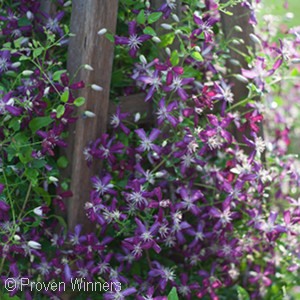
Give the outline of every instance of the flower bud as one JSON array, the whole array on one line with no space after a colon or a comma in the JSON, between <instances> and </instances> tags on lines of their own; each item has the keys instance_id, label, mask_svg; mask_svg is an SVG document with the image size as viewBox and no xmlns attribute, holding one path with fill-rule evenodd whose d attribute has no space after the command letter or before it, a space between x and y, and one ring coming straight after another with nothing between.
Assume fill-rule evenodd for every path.
<instances>
[{"instance_id":1,"label":"flower bud","mask_svg":"<svg viewBox=\"0 0 300 300\"><path fill-rule=\"evenodd\" d=\"M140 55L139 57L140 61L144 64L147 64L147 61L144 55Z\"/></svg>"},{"instance_id":2,"label":"flower bud","mask_svg":"<svg viewBox=\"0 0 300 300\"><path fill-rule=\"evenodd\" d=\"M175 14L173 14L171 15L173 20L178 23L180 22L179 17Z\"/></svg>"},{"instance_id":3,"label":"flower bud","mask_svg":"<svg viewBox=\"0 0 300 300\"><path fill-rule=\"evenodd\" d=\"M163 28L167 30L169 30L173 29L172 25L166 23L162 23L161 26Z\"/></svg>"},{"instance_id":4,"label":"flower bud","mask_svg":"<svg viewBox=\"0 0 300 300\"><path fill-rule=\"evenodd\" d=\"M44 95L43 93L44 96L48 95L49 91L50 91L50 87L46 87L44 91Z\"/></svg>"},{"instance_id":5,"label":"flower bud","mask_svg":"<svg viewBox=\"0 0 300 300\"><path fill-rule=\"evenodd\" d=\"M201 48L198 46L196 46L194 47L195 51L200 52L201 52Z\"/></svg>"},{"instance_id":6,"label":"flower bud","mask_svg":"<svg viewBox=\"0 0 300 300\"><path fill-rule=\"evenodd\" d=\"M41 250L41 244L37 242L33 241L30 241L27 243L30 248L39 250L40 248Z\"/></svg>"},{"instance_id":7,"label":"flower bud","mask_svg":"<svg viewBox=\"0 0 300 300\"><path fill-rule=\"evenodd\" d=\"M261 42L259 38L255 35L252 33L250 33L249 36L252 41L257 44L261 44Z\"/></svg>"},{"instance_id":8,"label":"flower bud","mask_svg":"<svg viewBox=\"0 0 300 300\"><path fill-rule=\"evenodd\" d=\"M235 31L239 32L243 32L243 30L240 26L236 25L235 24L234 29Z\"/></svg>"},{"instance_id":9,"label":"flower bud","mask_svg":"<svg viewBox=\"0 0 300 300\"><path fill-rule=\"evenodd\" d=\"M26 14L26 16L28 20L32 20L34 17L33 13L31 11L27 11Z\"/></svg>"},{"instance_id":10,"label":"flower bud","mask_svg":"<svg viewBox=\"0 0 300 300\"><path fill-rule=\"evenodd\" d=\"M300 58L295 58L290 60L292 64L299 64L300 62Z\"/></svg>"},{"instance_id":11,"label":"flower bud","mask_svg":"<svg viewBox=\"0 0 300 300\"><path fill-rule=\"evenodd\" d=\"M95 70L93 68L93 67L88 64L85 64L84 67L84 69L91 71Z\"/></svg>"},{"instance_id":12,"label":"flower bud","mask_svg":"<svg viewBox=\"0 0 300 300\"><path fill-rule=\"evenodd\" d=\"M229 61L232 65L236 66L240 66L240 62L238 60L234 59L230 59Z\"/></svg>"},{"instance_id":13,"label":"flower bud","mask_svg":"<svg viewBox=\"0 0 300 300\"><path fill-rule=\"evenodd\" d=\"M154 36L153 38L152 36L152 41L156 43L160 43L161 41L158 37Z\"/></svg>"},{"instance_id":14,"label":"flower bud","mask_svg":"<svg viewBox=\"0 0 300 300\"><path fill-rule=\"evenodd\" d=\"M239 74L238 74L234 76L236 77L235 78L239 81L244 83L248 83L249 82L247 78Z\"/></svg>"},{"instance_id":15,"label":"flower bud","mask_svg":"<svg viewBox=\"0 0 300 300\"><path fill-rule=\"evenodd\" d=\"M30 70L24 70L22 73L22 75L27 76L29 76L33 74L34 72Z\"/></svg>"},{"instance_id":16,"label":"flower bud","mask_svg":"<svg viewBox=\"0 0 300 300\"><path fill-rule=\"evenodd\" d=\"M134 117L134 122L138 122L140 120L141 116L139 112L137 112Z\"/></svg>"},{"instance_id":17,"label":"flower bud","mask_svg":"<svg viewBox=\"0 0 300 300\"><path fill-rule=\"evenodd\" d=\"M91 87L94 91L101 91L104 89L100 86L95 84L92 84Z\"/></svg>"},{"instance_id":18,"label":"flower bud","mask_svg":"<svg viewBox=\"0 0 300 300\"><path fill-rule=\"evenodd\" d=\"M96 114L90 111L85 111L84 114L85 117L92 118L96 116Z\"/></svg>"},{"instance_id":19,"label":"flower bud","mask_svg":"<svg viewBox=\"0 0 300 300\"><path fill-rule=\"evenodd\" d=\"M71 5L72 3L72 1L68 1L64 3L63 7L66 7Z\"/></svg>"},{"instance_id":20,"label":"flower bud","mask_svg":"<svg viewBox=\"0 0 300 300\"><path fill-rule=\"evenodd\" d=\"M15 241L20 241L21 239L22 238L18 235L14 235L14 237L13 237Z\"/></svg>"},{"instance_id":21,"label":"flower bud","mask_svg":"<svg viewBox=\"0 0 300 300\"><path fill-rule=\"evenodd\" d=\"M97 33L99 36L100 36L104 35L107 31L107 29L105 28L100 29Z\"/></svg>"},{"instance_id":22,"label":"flower bud","mask_svg":"<svg viewBox=\"0 0 300 300\"><path fill-rule=\"evenodd\" d=\"M16 62L12 64L12 67L15 68L19 67L21 64L20 62Z\"/></svg>"},{"instance_id":23,"label":"flower bud","mask_svg":"<svg viewBox=\"0 0 300 300\"><path fill-rule=\"evenodd\" d=\"M165 176L165 172L163 172L159 171L161 172L156 172L155 175L156 178L161 178Z\"/></svg>"},{"instance_id":24,"label":"flower bud","mask_svg":"<svg viewBox=\"0 0 300 300\"><path fill-rule=\"evenodd\" d=\"M170 56L171 56L171 51L169 47L166 47L165 50L167 55Z\"/></svg>"},{"instance_id":25,"label":"flower bud","mask_svg":"<svg viewBox=\"0 0 300 300\"><path fill-rule=\"evenodd\" d=\"M32 211L38 216L43 216L43 211L41 206L37 207Z\"/></svg>"},{"instance_id":26,"label":"flower bud","mask_svg":"<svg viewBox=\"0 0 300 300\"><path fill-rule=\"evenodd\" d=\"M49 176L49 181L52 182L58 182L59 181L58 178L57 178L53 176Z\"/></svg>"}]
</instances>

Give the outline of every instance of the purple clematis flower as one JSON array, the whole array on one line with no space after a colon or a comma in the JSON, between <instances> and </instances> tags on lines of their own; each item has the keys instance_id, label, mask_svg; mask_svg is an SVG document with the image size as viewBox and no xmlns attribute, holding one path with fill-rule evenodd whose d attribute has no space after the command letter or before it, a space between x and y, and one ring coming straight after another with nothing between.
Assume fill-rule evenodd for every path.
<instances>
[{"instance_id":1,"label":"purple clematis flower","mask_svg":"<svg viewBox=\"0 0 300 300\"><path fill-rule=\"evenodd\" d=\"M201 17L194 15L194 22L200 27L192 32L192 37L196 37L200 35L202 33L204 34L205 42L211 42L214 34L212 28L215 23L217 23L218 20L215 18L210 17L208 18L204 18L202 19Z\"/></svg>"},{"instance_id":2,"label":"purple clematis flower","mask_svg":"<svg viewBox=\"0 0 300 300\"><path fill-rule=\"evenodd\" d=\"M178 107L178 105L176 101L169 103L166 107L165 98L166 97L163 97L158 104L158 109L156 113L158 115L157 120L158 118L158 124L161 125L167 119L173 127L176 127L179 121L173 116L170 113Z\"/></svg>"},{"instance_id":3,"label":"purple clematis flower","mask_svg":"<svg viewBox=\"0 0 300 300\"><path fill-rule=\"evenodd\" d=\"M111 116L111 120L110 122L111 126L115 129L120 128L127 136L130 132L130 129L125 126L122 121L123 120L127 118L130 114L131 113L121 113L120 106L118 106L116 112L116 113Z\"/></svg>"},{"instance_id":4,"label":"purple clematis flower","mask_svg":"<svg viewBox=\"0 0 300 300\"><path fill-rule=\"evenodd\" d=\"M14 70L12 63L10 59L11 58L11 54L9 50L3 50L5 51L0 51L0 75L8 71L9 70Z\"/></svg>"},{"instance_id":5,"label":"purple clematis flower","mask_svg":"<svg viewBox=\"0 0 300 300\"><path fill-rule=\"evenodd\" d=\"M43 138L42 145L42 154L49 153L52 157L55 154L53 150L56 146L63 147L67 147L67 144L61 139L59 137L61 133L60 129L58 127L54 127L54 128L46 132L46 131L37 130L36 134Z\"/></svg>"},{"instance_id":6,"label":"purple clematis flower","mask_svg":"<svg viewBox=\"0 0 300 300\"><path fill-rule=\"evenodd\" d=\"M160 147L156 145L153 143L155 139L157 139L161 132L161 131L155 128L153 128L149 136L147 136L144 130L145 129L139 129L135 130L136 134L138 135L141 140L141 143L140 146L136 149L140 152L144 152L152 150L158 153L160 152Z\"/></svg>"},{"instance_id":7,"label":"purple clematis flower","mask_svg":"<svg viewBox=\"0 0 300 300\"><path fill-rule=\"evenodd\" d=\"M148 273L150 277L158 277L158 284L161 290L164 291L168 283L169 282L173 283L175 280L176 276L174 271L172 268L168 268L163 266L159 263L156 261L155 261L152 263L153 267Z\"/></svg>"},{"instance_id":8,"label":"purple clematis flower","mask_svg":"<svg viewBox=\"0 0 300 300\"><path fill-rule=\"evenodd\" d=\"M137 78L138 81L140 81L146 85L150 85L150 87L147 93L145 100L145 102L149 101L153 96L156 90L157 92L162 84L159 70L156 70L153 72L154 73L147 76L148 75L142 75Z\"/></svg>"},{"instance_id":9,"label":"purple clematis flower","mask_svg":"<svg viewBox=\"0 0 300 300\"><path fill-rule=\"evenodd\" d=\"M265 59L261 57L257 57L254 67L250 70L244 69L242 69L242 75L247 78L252 79L253 79L255 83L258 87L260 90L264 90L265 84L264 78L271 76L274 73L275 69L273 68L269 70L266 70L266 64Z\"/></svg>"},{"instance_id":10,"label":"purple clematis flower","mask_svg":"<svg viewBox=\"0 0 300 300\"><path fill-rule=\"evenodd\" d=\"M115 36L115 44L118 45L125 45L129 46L129 53L131 57L136 57L137 52L142 43L150 39L151 35L144 34L139 36L137 35L136 30L137 22L133 21L132 21L128 23L129 33L129 38L125 37Z\"/></svg>"},{"instance_id":11,"label":"purple clematis flower","mask_svg":"<svg viewBox=\"0 0 300 300\"><path fill-rule=\"evenodd\" d=\"M12 96L12 92L10 92L2 96L4 94L0 92L0 115L10 114L13 116L19 116L22 112L22 108L18 107L15 106L15 101L13 97Z\"/></svg>"},{"instance_id":12,"label":"purple clematis flower","mask_svg":"<svg viewBox=\"0 0 300 300\"><path fill-rule=\"evenodd\" d=\"M266 233L267 238L271 241L272 241L276 240L280 233L282 233L286 232L286 228L285 227L281 225L275 224L276 219L278 215L278 213L273 211L271 211L269 216L268 221L263 221L257 224L255 227L256 228L261 231Z\"/></svg>"},{"instance_id":13,"label":"purple clematis flower","mask_svg":"<svg viewBox=\"0 0 300 300\"><path fill-rule=\"evenodd\" d=\"M127 296L129 296L135 293L136 293L137 290L133 287L128 288L121 291L121 287L120 286L120 290L115 289L117 290L111 292L105 293L103 297L104 300L117 300L115 299L121 300L125 300Z\"/></svg>"},{"instance_id":14,"label":"purple clematis flower","mask_svg":"<svg viewBox=\"0 0 300 300\"><path fill-rule=\"evenodd\" d=\"M52 32L58 34L62 37L64 34L64 33L59 23L62 19L63 18L65 13L62 10L60 13L59 11L55 17L52 17L48 14L44 12L42 12L42 14L45 18L45 27Z\"/></svg>"},{"instance_id":15,"label":"purple clematis flower","mask_svg":"<svg viewBox=\"0 0 300 300\"><path fill-rule=\"evenodd\" d=\"M170 16L171 12L176 9L176 4L177 4L176 0L166 0L161 6L158 10L159 11L163 13L163 18L166 19Z\"/></svg>"},{"instance_id":16,"label":"purple clematis flower","mask_svg":"<svg viewBox=\"0 0 300 300\"><path fill-rule=\"evenodd\" d=\"M98 176L95 176L91 178L92 183L95 190L93 191L97 193L97 195L102 196L105 194L108 194L115 195L116 192L113 189L114 185L111 183L112 178L110 174L107 174L100 179Z\"/></svg>"}]
</instances>

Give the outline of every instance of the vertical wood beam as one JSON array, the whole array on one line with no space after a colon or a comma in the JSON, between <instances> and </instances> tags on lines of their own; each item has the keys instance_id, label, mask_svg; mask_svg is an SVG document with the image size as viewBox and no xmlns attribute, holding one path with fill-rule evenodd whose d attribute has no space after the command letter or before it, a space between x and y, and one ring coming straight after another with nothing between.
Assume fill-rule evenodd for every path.
<instances>
[{"instance_id":1,"label":"vertical wood beam","mask_svg":"<svg viewBox=\"0 0 300 300\"><path fill-rule=\"evenodd\" d=\"M89 84L96 84L102 87L103 91L97 92L88 87L76 93L77 97L81 96L86 98L86 102L79 110L79 115L86 110L92 111L96 114L96 118L84 118L80 117L74 126L70 128L67 155L70 165L68 171L71 182L70 187L74 196L67 200L68 204L68 225L71 230L78 223L82 224L85 232L92 230L91 225L88 221L85 214L84 205L89 199L89 193L91 189L90 177L100 172L99 165L94 165L89 170L83 155L83 151L90 141L94 140L106 131L107 117L108 113L110 88L114 45L102 36L98 36L97 33L101 28L107 28L110 32L115 33L117 18L118 4L118 0L73 0L72 14L71 19L71 33L76 35L70 38L68 53L68 70L72 78L77 71L79 67L85 64L89 64L93 67L94 71L88 71L82 68L78 73L75 80L83 80Z\"/></svg>"},{"instance_id":2,"label":"vertical wood beam","mask_svg":"<svg viewBox=\"0 0 300 300\"><path fill-rule=\"evenodd\" d=\"M50 0L41 0L41 11L42 11L50 15L56 12L56 4L55 4Z\"/></svg>"},{"instance_id":3,"label":"vertical wood beam","mask_svg":"<svg viewBox=\"0 0 300 300\"><path fill-rule=\"evenodd\" d=\"M254 27L249 23L251 11L248 7L242 6L240 3L226 9L232 13L232 16L221 12L222 29L227 40L235 38L237 39L241 39L245 42L233 47L235 47L240 53L231 48L230 47L230 59L226 62L227 71L229 75L234 74L241 74L241 68L248 69L248 66L244 56L239 53L249 54L249 48L254 54L255 50L254 44L249 35L254 33ZM248 96L247 84L242 82L231 76L229 81L233 85L232 90L234 97L234 103L236 103ZM234 135L237 141L243 143L243 135L249 136L250 131L245 130L247 131L242 133L238 131L233 132ZM234 29L235 25L241 27L243 31L241 33ZM230 60L233 59L239 62L240 66L235 65L231 63ZM245 112L245 108L241 107L240 110L241 113ZM227 3L229 0L221 0L220 3ZM246 153L250 149L245 148Z\"/></svg>"}]
</instances>

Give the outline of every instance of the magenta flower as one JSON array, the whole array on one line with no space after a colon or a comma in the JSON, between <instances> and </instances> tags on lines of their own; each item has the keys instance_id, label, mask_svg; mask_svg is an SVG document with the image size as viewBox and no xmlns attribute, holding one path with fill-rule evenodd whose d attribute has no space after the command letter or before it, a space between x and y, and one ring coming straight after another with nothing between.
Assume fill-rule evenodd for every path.
<instances>
[{"instance_id":1,"label":"magenta flower","mask_svg":"<svg viewBox=\"0 0 300 300\"><path fill-rule=\"evenodd\" d=\"M186 91L183 87L183 86L191 84L196 79L192 78L181 78L180 76L176 75L175 75L171 83L165 87L164 86L164 91L169 92L173 91L177 92L178 96L184 101L186 101L188 98L189 97Z\"/></svg>"}]
</instances>

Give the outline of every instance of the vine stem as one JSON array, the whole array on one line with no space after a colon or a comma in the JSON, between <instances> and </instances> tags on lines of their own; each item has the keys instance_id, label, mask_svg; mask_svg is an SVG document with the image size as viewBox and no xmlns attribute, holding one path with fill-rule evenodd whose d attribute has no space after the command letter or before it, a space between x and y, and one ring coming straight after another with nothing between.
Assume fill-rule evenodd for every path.
<instances>
[{"instance_id":1,"label":"vine stem","mask_svg":"<svg viewBox=\"0 0 300 300\"><path fill-rule=\"evenodd\" d=\"M25 202L24 200L23 205L19 214L18 220L19 219L20 219L22 214L23 214L24 211L28 202L30 194L32 188L32 184L30 181L29 185L26 195Z\"/></svg>"}]
</instances>

